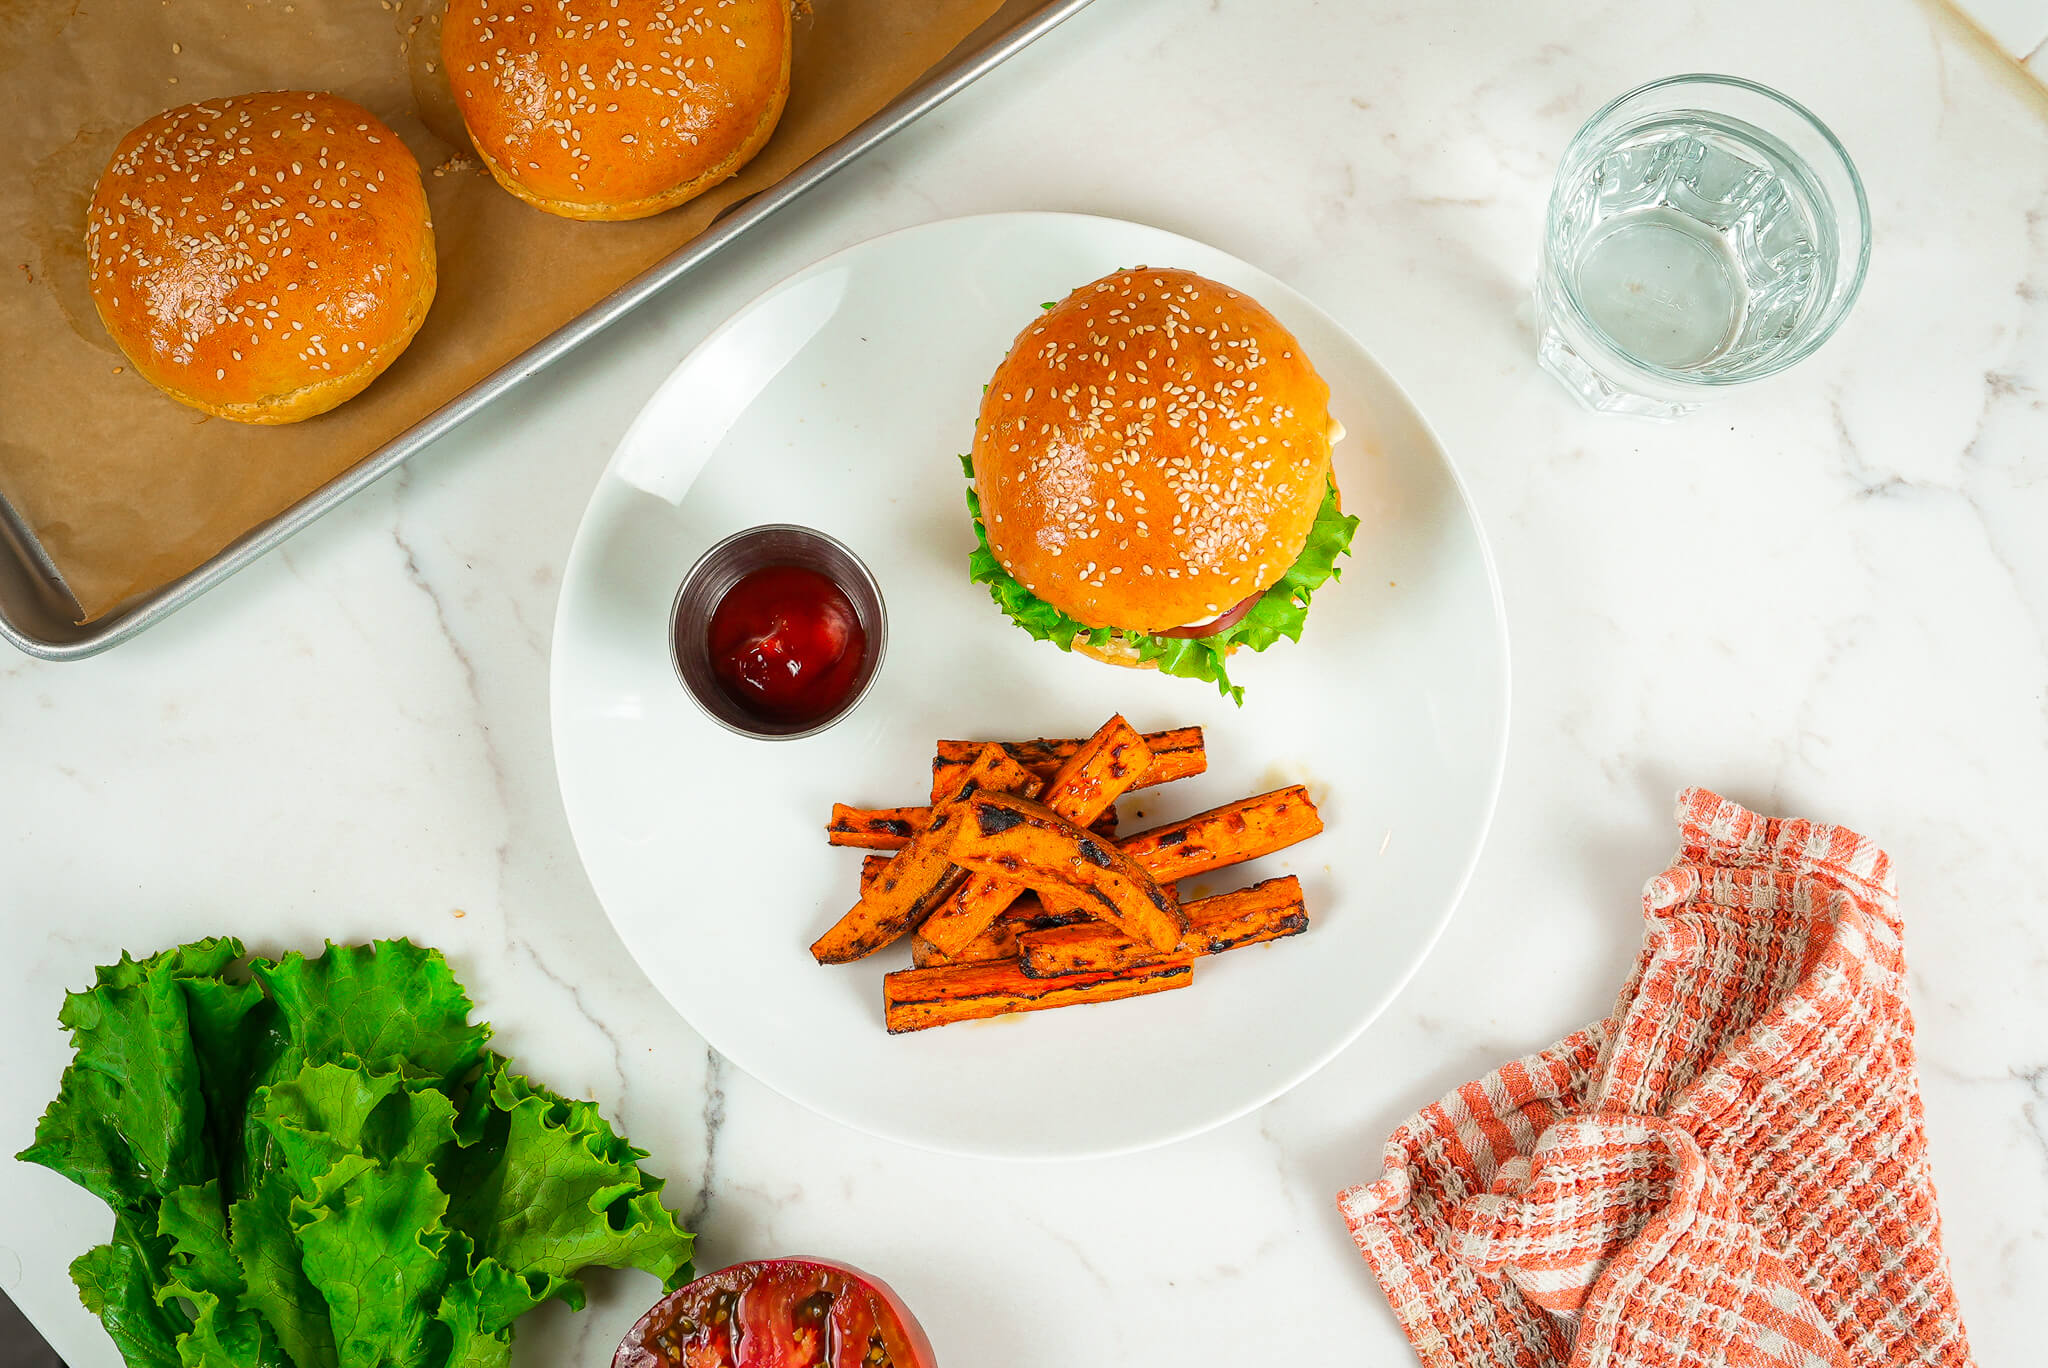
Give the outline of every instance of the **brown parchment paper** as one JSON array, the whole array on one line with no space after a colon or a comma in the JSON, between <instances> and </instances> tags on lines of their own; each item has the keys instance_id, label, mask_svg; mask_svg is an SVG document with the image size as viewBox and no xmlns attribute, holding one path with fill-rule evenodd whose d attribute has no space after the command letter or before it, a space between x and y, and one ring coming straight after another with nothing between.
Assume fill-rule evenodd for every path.
<instances>
[{"instance_id":1,"label":"brown parchment paper","mask_svg":"<svg viewBox=\"0 0 2048 1368\"><path fill-rule=\"evenodd\" d=\"M1001 7L1001 0L815 0L797 22L791 96L772 141L736 178L674 211L634 223L578 223L537 212L501 191L467 153L438 69L438 0L0 0L0 391L0 490L52 558L88 620L195 567L235 538L285 509L706 228L723 208L772 184L887 104ZM437 237L440 288L428 319L408 351L360 397L305 423L265 429L213 419L165 398L134 373L105 334L88 299L83 243L84 215L95 179L124 131L160 110L192 101L266 89L325 89L365 104L398 131L421 162Z\"/></svg>"}]
</instances>

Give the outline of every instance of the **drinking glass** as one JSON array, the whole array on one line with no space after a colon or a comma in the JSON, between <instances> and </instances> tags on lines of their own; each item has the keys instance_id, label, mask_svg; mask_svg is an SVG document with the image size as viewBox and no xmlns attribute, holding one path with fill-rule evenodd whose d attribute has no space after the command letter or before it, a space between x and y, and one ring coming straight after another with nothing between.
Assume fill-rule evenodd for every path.
<instances>
[{"instance_id":1,"label":"drinking glass","mask_svg":"<svg viewBox=\"0 0 2048 1368\"><path fill-rule=\"evenodd\" d=\"M1808 111L1779 93L1735 77L1699 74L1669 77L1625 94L1594 114L1566 149L1550 198L1537 291L1541 365L1593 410L1668 419L1690 412L1720 389L1775 374L1814 352L1838 327L1862 285L1870 248L1868 206L1855 166L1834 135Z\"/></svg>"}]
</instances>

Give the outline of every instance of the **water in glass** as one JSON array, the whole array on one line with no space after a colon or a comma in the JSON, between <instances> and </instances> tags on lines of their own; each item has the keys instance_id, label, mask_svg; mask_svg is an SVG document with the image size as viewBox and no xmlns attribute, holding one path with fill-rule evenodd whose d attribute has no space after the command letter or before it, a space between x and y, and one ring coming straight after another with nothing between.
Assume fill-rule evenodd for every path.
<instances>
[{"instance_id":1,"label":"water in glass","mask_svg":"<svg viewBox=\"0 0 2048 1368\"><path fill-rule=\"evenodd\" d=\"M1589 321L1626 355L1668 371L1734 375L1768 362L1775 349L1795 343L1809 316L1831 293L1834 244L1826 240L1832 225L1810 171L1773 138L1741 122L1696 113L1672 116L1632 130L1588 164L1562 198L1550 246Z\"/></svg>"}]
</instances>

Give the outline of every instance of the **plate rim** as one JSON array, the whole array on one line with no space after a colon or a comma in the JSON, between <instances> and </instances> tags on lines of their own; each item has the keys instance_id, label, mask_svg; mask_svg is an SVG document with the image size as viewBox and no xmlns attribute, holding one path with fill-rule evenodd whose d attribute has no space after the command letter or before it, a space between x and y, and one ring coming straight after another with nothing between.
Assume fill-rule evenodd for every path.
<instances>
[{"instance_id":1,"label":"plate rim","mask_svg":"<svg viewBox=\"0 0 2048 1368\"><path fill-rule=\"evenodd\" d=\"M777 1095L809 1113L862 1134L930 1153L974 1159L1043 1164L1118 1157L1176 1144L1243 1119L1301 1086L1354 1044L1394 1005L1435 951L1464 902L1492 831L1504 782L1513 724L1513 654L1503 590L1491 539L1465 476L1437 429L1392 371L1335 316L1273 273L1221 247L1154 225L1107 215L1053 210L1020 210L951 216L907 225L849 244L787 272L737 306L683 355L655 385L621 435L588 496L566 555L551 619L548 702L550 747L556 790L586 883L638 972L681 1022L722 1058ZM1400 398L1438 456L1474 532L1492 609L1492 634L1501 659L1497 703L1501 731L1486 781L1483 808L1449 895L1418 952L1349 1031L1258 1094L1204 1118L1146 1138L1057 1151L1004 1149L953 1143L855 1120L793 1093L752 1068L712 1039L648 970L599 889L563 776L563 626L597 502L606 494L620 462L671 385L717 343L771 299L850 257L902 237L997 221L1009 223L1086 224L1138 230L1219 255L1272 282L1356 348ZM705 468L701 463L676 496L685 501Z\"/></svg>"}]
</instances>

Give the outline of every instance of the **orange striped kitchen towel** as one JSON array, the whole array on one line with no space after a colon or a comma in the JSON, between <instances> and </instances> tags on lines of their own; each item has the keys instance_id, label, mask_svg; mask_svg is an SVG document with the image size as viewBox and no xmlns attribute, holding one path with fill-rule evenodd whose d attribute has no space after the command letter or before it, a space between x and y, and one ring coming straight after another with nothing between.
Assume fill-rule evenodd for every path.
<instances>
[{"instance_id":1,"label":"orange striped kitchen towel","mask_svg":"<svg viewBox=\"0 0 2048 1368\"><path fill-rule=\"evenodd\" d=\"M1427 1368L1812 1368L1877 1365L1967 1366L1972 1362L1945 1261L1924 1135L1890 858L1852 831L1804 821L1764 818L1701 788L1680 796L1681 854L1644 892L1645 946L1610 1018L1454 1092L1408 1119L1387 1142L1383 1176L1341 1194L1340 1210Z\"/></svg>"}]
</instances>

